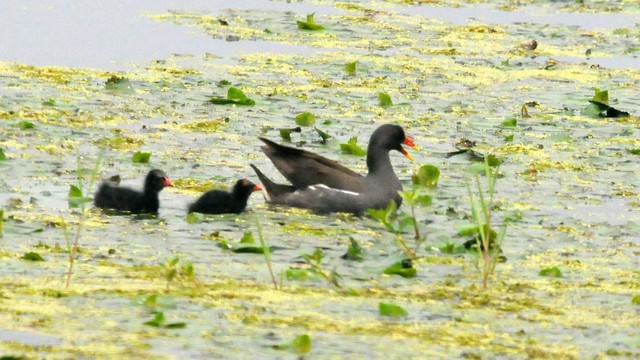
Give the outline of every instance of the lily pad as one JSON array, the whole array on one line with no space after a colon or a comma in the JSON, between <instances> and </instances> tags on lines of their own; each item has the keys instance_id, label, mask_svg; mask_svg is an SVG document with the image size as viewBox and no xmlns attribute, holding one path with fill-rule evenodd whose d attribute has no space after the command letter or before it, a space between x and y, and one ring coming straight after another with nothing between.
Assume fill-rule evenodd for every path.
<instances>
[{"instance_id":1,"label":"lily pad","mask_svg":"<svg viewBox=\"0 0 640 360\"><path fill-rule=\"evenodd\" d=\"M311 126L315 124L316 120L314 114L313 114L309 112L304 112L304 113L297 115L295 119L296 120L296 124L300 126Z\"/></svg>"},{"instance_id":2,"label":"lily pad","mask_svg":"<svg viewBox=\"0 0 640 360\"><path fill-rule=\"evenodd\" d=\"M251 106L255 105L255 101L249 98L239 89L231 86L228 90L226 98L220 98L210 97L210 102L219 105L223 105L230 104L244 106Z\"/></svg>"},{"instance_id":3,"label":"lily pad","mask_svg":"<svg viewBox=\"0 0 640 360\"><path fill-rule=\"evenodd\" d=\"M132 161L135 163L148 163L150 159L151 153L147 152L136 152L132 157Z\"/></svg>"},{"instance_id":4,"label":"lily pad","mask_svg":"<svg viewBox=\"0 0 640 360\"><path fill-rule=\"evenodd\" d=\"M388 94L383 92L379 92L378 95L381 107L388 107L393 105L391 98Z\"/></svg>"},{"instance_id":5,"label":"lily pad","mask_svg":"<svg viewBox=\"0 0 640 360\"><path fill-rule=\"evenodd\" d=\"M135 93L134 89L129 79L115 75L112 75L105 83L105 89L109 90L109 91L118 93L129 94Z\"/></svg>"},{"instance_id":6,"label":"lily pad","mask_svg":"<svg viewBox=\"0 0 640 360\"><path fill-rule=\"evenodd\" d=\"M380 302L378 307L380 315L390 317L397 318L404 317L408 316L408 312L403 308L397 305L388 303Z\"/></svg>"},{"instance_id":7,"label":"lily pad","mask_svg":"<svg viewBox=\"0 0 640 360\"><path fill-rule=\"evenodd\" d=\"M306 15L307 20L305 21L297 21L298 28L304 30L317 31L325 29L322 25L316 24L315 19L314 20L315 13L311 14Z\"/></svg>"},{"instance_id":8,"label":"lily pad","mask_svg":"<svg viewBox=\"0 0 640 360\"><path fill-rule=\"evenodd\" d=\"M22 259L35 262L40 262L45 261L38 253L34 252L26 252L22 257Z\"/></svg>"},{"instance_id":9,"label":"lily pad","mask_svg":"<svg viewBox=\"0 0 640 360\"><path fill-rule=\"evenodd\" d=\"M340 144L340 146L341 150L345 153L354 155L359 156L366 156L367 152L363 149L357 145L357 137L353 137L349 139L349 140L346 144L344 143Z\"/></svg>"},{"instance_id":10,"label":"lily pad","mask_svg":"<svg viewBox=\"0 0 640 360\"><path fill-rule=\"evenodd\" d=\"M413 268L410 261L403 260L396 263L384 269L384 274L391 275L397 275L401 276L405 278L412 278L417 276L417 269Z\"/></svg>"},{"instance_id":11,"label":"lily pad","mask_svg":"<svg viewBox=\"0 0 640 360\"><path fill-rule=\"evenodd\" d=\"M345 67L345 70L347 74L355 74L356 72L357 61L352 62L348 63L347 63Z\"/></svg>"},{"instance_id":12,"label":"lily pad","mask_svg":"<svg viewBox=\"0 0 640 360\"><path fill-rule=\"evenodd\" d=\"M437 187L438 181L440 174L440 170L436 166L430 165L422 165L414 175L412 175L412 182L415 184L424 186L429 187Z\"/></svg>"},{"instance_id":13,"label":"lily pad","mask_svg":"<svg viewBox=\"0 0 640 360\"><path fill-rule=\"evenodd\" d=\"M540 276L551 277L561 277L563 276L561 271L558 267L554 266L552 267L548 267L540 270L539 274Z\"/></svg>"}]
</instances>

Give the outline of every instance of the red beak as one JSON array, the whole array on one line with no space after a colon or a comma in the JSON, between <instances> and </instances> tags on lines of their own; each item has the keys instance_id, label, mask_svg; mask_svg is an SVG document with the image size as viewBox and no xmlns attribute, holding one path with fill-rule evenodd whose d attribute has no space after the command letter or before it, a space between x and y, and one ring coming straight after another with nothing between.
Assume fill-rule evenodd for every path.
<instances>
[{"instance_id":1,"label":"red beak","mask_svg":"<svg viewBox=\"0 0 640 360\"><path fill-rule=\"evenodd\" d=\"M415 149L416 148L417 148L416 146L409 137L405 137L404 144L409 146ZM403 148L401 146L401 153L405 155L408 158L413 161L413 159L411 155Z\"/></svg>"},{"instance_id":2,"label":"red beak","mask_svg":"<svg viewBox=\"0 0 640 360\"><path fill-rule=\"evenodd\" d=\"M258 191L263 189L259 186L257 185L254 185L253 190L254 191Z\"/></svg>"},{"instance_id":3,"label":"red beak","mask_svg":"<svg viewBox=\"0 0 640 360\"><path fill-rule=\"evenodd\" d=\"M174 186L173 184L168 177L165 177L164 180L164 185L169 187L173 187Z\"/></svg>"},{"instance_id":4,"label":"red beak","mask_svg":"<svg viewBox=\"0 0 640 360\"><path fill-rule=\"evenodd\" d=\"M409 146L415 149L417 148L417 147L409 137L405 137L404 144Z\"/></svg>"}]
</instances>

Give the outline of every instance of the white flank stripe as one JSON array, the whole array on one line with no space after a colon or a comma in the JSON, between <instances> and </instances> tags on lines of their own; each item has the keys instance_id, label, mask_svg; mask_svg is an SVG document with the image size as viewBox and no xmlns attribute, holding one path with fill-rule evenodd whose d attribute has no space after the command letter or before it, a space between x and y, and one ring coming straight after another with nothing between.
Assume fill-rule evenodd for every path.
<instances>
[{"instance_id":1,"label":"white flank stripe","mask_svg":"<svg viewBox=\"0 0 640 360\"><path fill-rule=\"evenodd\" d=\"M317 184L315 185L309 186L308 188L315 191L315 190L319 190L316 188L323 188L328 190L333 191L341 192L348 195L359 196L360 194L355 192L339 189L328 187L327 185L323 184Z\"/></svg>"}]
</instances>

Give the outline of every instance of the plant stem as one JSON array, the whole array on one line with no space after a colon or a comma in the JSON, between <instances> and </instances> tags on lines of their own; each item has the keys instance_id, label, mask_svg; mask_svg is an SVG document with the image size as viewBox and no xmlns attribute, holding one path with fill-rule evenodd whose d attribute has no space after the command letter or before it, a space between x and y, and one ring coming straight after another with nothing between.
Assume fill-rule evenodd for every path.
<instances>
[{"instance_id":1,"label":"plant stem","mask_svg":"<svg viewBox=\"0 0 640 360\"><path fill-rule=\"evenodd\" d=\"M415 239L417 242L421 238L418 225L417 220L415 216L415 205L413 202L411 205L411 211L415 233Z\"/></svg>"},{"instance_id":2,"label":"plant stem","mask_svg":"<svg viewBox=\"0 0 640 360\"><path fill-rule=\"evenodd\" d=\"M398 240L404 248L411 258L416 258L416 253L412 250L409 247L398 232L394 232Z\"/></svg>"},{"instance_id":3,"label":"plant stem","mask_svg":"<svg viewBox=\"0 0 640 360\"><path fill-rule=\"evenodd\" d=\"M69 266L66 283L65 289L68 289L73 269L74 257L77 252L80 234L81 232L84 219L84 207L81 214L81 216L79 219L78 225L73 246L70 251Z\"/></svg>"},{"instance_id":4,"label":"plant stem","mask_svg":"<svg viewBox=\"0 0 640 360\"><path fill-rule=\"evenodd\" d=\"M270 250L264 239L260 223L258 218L256 214L255 219L256 223L258 232L258 234L263 251L274 287L275 290L278 290L278 285L273 272L270 255Z\"/></svg>"}]
</instances>

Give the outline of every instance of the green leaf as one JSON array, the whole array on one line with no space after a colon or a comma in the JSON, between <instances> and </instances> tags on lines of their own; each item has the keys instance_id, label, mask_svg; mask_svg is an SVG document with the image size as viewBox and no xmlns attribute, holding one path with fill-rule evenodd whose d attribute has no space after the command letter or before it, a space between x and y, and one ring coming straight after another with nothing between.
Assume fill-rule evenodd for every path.
<instances>
[{"instance_id":1,"label":"green leaf","mask_svg":"<svg viewBox=\"0 0 640 360\"><path fill-rule=\"evenodd\" d=\"M393 105L390 96L386 93L380 92L378 93L380 102L380 106L385 107L387 107Z\"/></svg>"},{"instance_id":2,"label":"green leaf","mask_svg":"<svg viewBox=\"0 0 640 360\"><path fill-rule=\"evenodd\" d=\"M210 101L215 104L222 105L228 104L232 104L246 106L251 106L255 105L255 101L249 98L239 89L234 87L229 87L227 94L227 98L218 98L210 97Z\"/></svg>"},{"instance_id":3,"label":"green leaf","mask_svg":"<svg viewBox=\"0 0 640 360\"><path fill-rule=\"evenodd\" d=\"M316 31L324 29L325 28L321 25L315 23L314 14L315 13L311 14L307 14L307 21L297 21L297 26L298 24L299 29L305 30Z\"/></svg>"},{"instance_id":4,"label":"green leaf","mask_svg":"<svg viewBox=\"0 0 640 360\"><path fill-rule=\"evenodd\" d=\"M205 221L206 217L204 214L196 212L191 212L193 213L189 213L186 218L186 222L189 224L193 224L200 223L204 221Z\"/></svg>"},{"instance_id":5,"label":"green leaf","mask_svg":"<svg viewBox=\"0 0 640 360\"><path fill-rule=\"evenodd\" d=\"M83 197L82 191L78 186L74 185L70 185L69 193L68 194L69 198L79 198Z\"/></svg>"},{"instance_id":6,"label":"green leaf","mask_svg":"<svg viewBox=\"0 0 640 360\"><path fill-rule=\"evenodd\" d=\"M26 252L22 257L22 259L36 262L45 261L38 253L34 252Z\"/></svg>"},{"instance_id":7,"label":"green leaf","mask_svg":"<svg viewBox=\"0 0 640 360\"><path fill-rule=\"evenodd\" d=\"M514 135L512 134L510 135L504 136L504 141L507 142L512 142L514 139Z\"/></svg>"},{"instance_id":8,"label":"green leaf","mask_svg":"<svg viewBox=\"0 0 640 360\"><path fill-rule=\"evenodd\" d=\"M432 196L425 194L421 194L415 197L414 196L414 200L415 204L423 206L428 206L432 205Z\"/></svg>"},{"instance_id":9,"label":"green leaf","mask_svg":"<svg viewBox=\"0 0 640 360\"><path fill-rule=\"evenodd\" d=\"M345 70L347 74L354 74L356 73L356 69L357 61L355 61L353 62L347 63L345 67Z\"/></svg>"},{"instance_id":10,"label":"green leaf","mask_svg":"<svg viewBox=\"0 0 640 360\"><path fill-rule=\"evenodd\" d=\"M460 230L459 230L457 235L460 237L475 237L480 236L479 226L470 226L472 227L467 227ZM497 237L497 233L495 230L491 229L489 233L491 239L496 239ZM485 226L486 228L486 225L482 225Z\"/></svg>"},{"instance_id":11,"label":"green leaf","mask_svg":"<svg viewBox=\"0 0 640 360\"><path fill-rule=\"evenodd\" d=\"M291 345L291 350L298 355L301 355L309 353L311 349L311 339L309 335L305 334L297 336L292 342Z\"/></svg>"},{"instance_id":12,"label":"green leaf","mask_svg":"<svg viewBox=\"0 0 640 360\"><path fill-rule=\"evenodd\" d=\"M280 129L280 136L281 136L283 140L291 142L291 130L289 129Z\"/></svg>"},{"instance_id":13,"label":"green leaf","mask_svg":"<svg viewBox=\"0 0 640 360\"><path fill-rule=\"evenodd\" d=\"M242 239L240 241L241 244L256 244L255 239L252 232L244 232L243 235Z\"/></svg>"},{"instance_id":14,"label":"green leaf","mask_svg":"<svg viewBox=\"0 0 640 360\"><path fill-rule=\"evenodd\" d=\"M245 253L258 254L262 254L264 253L264 249L263 247L251 246L247 246L243 247L238 247L233 249L233 252L238 253Z\"/></svg>"},{"instance_id":15,"label":"green leaf","mask_svg":"<svg viewBox=\"0 0 640 360\"><path fill-rule=\"evenodd\" d=\"M5 161L7 159L4 152L2 148L0 148L0 161Z\"/></svg>"},{"instance_id":16,"label":"green leaf","mask_svg":"<svg viewBox=\"0 0 640 360\"><path fill-rule=\"evenodd\" d=\"M230 86L232 83L230 81L226 80L223 79L223 80L218 81L216 85L219 87L221 87Z\"/></svg>"},{"instance_id":17,"label":"green leaf","mask_svg":"<svg viewBox=\"0 0 640 360\"><path fill-rule=\"evenodd\" d=\"M412 182L415 184L430 187L436 187L437 185L440 174L440 170L436 166L430 165L422 165L414 175L412 175Z\"/></svg>"},{"instance_id":18,"label":"green leaf","mask_svg":"<svg viewBox=\"0 0 640 360\"><path fill-rule=\"evenodd\" d=\"M380 315L385 316L396 318L404 317L408 316L408 312L403 308L397 305L392 304L388 303L380 302L379 305L379 311Z\"/></svg>"},{"instance_id":19,"label":"green leaf","mask_svg":"<svg viewBox=\"0 0 640 360\"><path fill-rule=\"evenodd\" d=\"M105 83L105 89L114 92L126 93L130 94L135 92L131 83L127 78L116 76L118 75L112 75Z\"/></svg>"},{"instance_id":20,"label":"green leaf","mask_svg":"<svg viewBox=\"0 0 640 360\"><path fill-rule=\"evenodd\" d=\"M560 269L558 267L554 266L552 267L545 268L541 270L540 270L539 274L540 276L553 277L562 277L562 273Z\"/></svg>"},{"instance_id":21,"label":"green leaf","mask_svg":"<svg viewBox=\"0 0 640 360\"><path fill-rule=\"evenodd\" d=\"M640 305L640 295L636 295L636 296L632 298L631 303L635 305Z\"/></svg>"},{"instance_id":22,"label":"green leaf","mask_svg":"<svg viewBox=\"0 0 640 360\"><path fill-rule=\"evenodd\" d=\"M492 154L488 154L490 155L487 155L487 162L488 166L492 167L496 167L501 165L502 163L502 161Z\"/></svg>"},{"instance_id":23,"label":"green leaf","mask_svg":"<svg viewBox=\"0 0 640 360\"><path fill-rule=\"evenodd\" d=\"M80 188L75 185L70 185L70 189L68 195L68 202L70 207L73 208L77 207L82 204L85 203L91 202L93 199L90 197L84 197Z\"/></svg>"},{"instance_id":24,"label":"green leaf","mask_svg":"<svg viewBox=\"0 0 640 360\"><path fill-rule=\"evenodd\" d=\"M322 143L325 144L329 138L333 137L332 136L321 130L316 127L315 126L315 130L322 139Z\"/></svg>"},{"instance_id":25,"label":"green leaf","mask_svg":"<svg viewBox=\"0 0 640 360\"><path fill-rule=\"evenodd\" d=\"M171 329L175 329L184 328L186 327L186 323L182 322L178 322L174 323L169 323L163 326L164 328Z\"/></svg>"},{"instance_id":26,"label":"green leaf","mask_svg":"<svg viewBox=\"0 0 640 360\"><path fill-rule=\"evenodd\" d=\"M154 308L154 310L157 306L157 295L154 294L154 295L147 296L143 303L143 304L145 307Z\"/></svg>"},{"instance_id":27,"label":"green leaf","mask_svg":"<svg viewBox=\"0 0 640 360\"><path fill-rule=\"evenodd\" d=\"M315 118L314 114L313 114L309 112L304 112L304 113L297 115L295 119L297 125L302 126L309 126L314 125L316 121Z\"/></svg>"},{"instance_id":28,"label":"green leaf","mask_svg":"<svg viewBox=\"0 0 640 360\"><path fill-rule=\"evenodd\" d=\"M608 105L597 103L591 102L586 108L581 111L581 115L582 115L594 118L599 118L603 112L604 112L609 108Z\"/></svg>"},{"instance_id":29,"label":"green leaf","mask_svg":"<svg viewBox=\"0 0 640 360\"><path fill-rule=\"evenodd\" d=\"M597 103L607 105L609 105L609 101L608 90L603 90L595 89L595 93L591 101Z\"/></svg>"},{"instance_id":30,"label":"green leaf","mask_svg":"<svg viewBox=\"0 0 640 360\"><path fill-rule=\"evenodd\" d=\"M400 261L384 269L384 274L391 275L397 275L401 276L405 278L412 278L417 276L417 270L412 267L408 267L405 261Z\"/></svg>"},{"instance_id":31,"label":"green leaf","mask_svg":"<svg viewBox=\"0 0 640 360\"><path fill-rule=\"evenodd\" d=\"M236 104L237 104L238 101L236 100L224 98L215 98L211 97L210 100L213 104L219 105Z\"/></svg>"},{"instance_id":32,"label":"green leaf","mask_svg":"<svg viewBox=\"0 0 640 360\"><path fill-rule=\"evenodd\" d=\"M307 269L297 268L291 268L286 270L285 274L287 279L289 280L304 281L308 279L310 277L309 272Z\"/></svg>"},{"instance_id":33,"label":"green leaf","mask_svg":"<svg viewBox=\"0 0 640 360\"><path fill-rule=\"evenodd\" d=\"M633 155L640 155L640 149L627 149L627 152ZM0 155L0 159L1 161L1 157Z\"/></svg>"},{"instance_id":34,"label":"green leaf","mask_svg":"<svg viewBox=\"0 0 640 360\"><path fill-rule=\"evenodd\" d=\"M364 251L362 247L360 247L356 240L354 238L350 237L350 244L348 248L346 254L342 255L342 259L354 261L359 261L363 260Z\"/></svg>"},{"instance_id":35,"label":"green leaf","mask_svg":"<svg viewBox=\"0 0 640 360\"><path fill-rule=\"evenodd\" d=\"M56 104L56 102L54 98L50 98L47 100L42 102L43 105L48 106L55 106Z\"/></svg>"},{"instance_id":36,"label":"green leaf","mask_svg":"<svg viewBox=\"0 0 640 360\"><path fill-rule=\"evenodd\" d=\"M405 212L401 212L398 216L398 226L401 230L402 229L415 226L416 221L414 217ZM412 201L414 201L413 198Z\"/></svg>"},{"instance_id":37,"label":"green leaf","mask_svg":"<svg viewBox=\"0 0 640 360\"><path fill-rule=\"evenodd\" d=\"M467 250L462 246L458 246L454 243L452 242L448 242L438 248L443 254L456 254L463 253Z\"/></svg>"},{"instance_id":38,"label":"green leaf","mask_svg":"<svg viewBox=\"0 0 640 360\"><path fill-rule=\"evenodd\" d=\"M340 146L341 150L345 153L354 155L359 156L364 156L366 155L366 151L358 146L357 143L357 137L351 137L347 144L342 143Z\"/></svg>"},{"instance_id":39,"label":"green leaf","mask_svg":"<svg viewBox=\"0 0 640 360\"><path fill-rule=\"evenodd\" d=\"M137 151L132 157L132 161L135 163L148 163L151 155L151 153L145 152L141 152Z\"/></svg>"},{"instance_id":40,"label":"green leaf","mask_svg":"<svg viewBox=\"0 0 640 360\"><path fill-rule=\"evenodd\" d=\"M392 224L393 219L396 217L397 207L395 201L390 201L385 209L368 209L369 214L383 223L387 229L393 233L397 233L398 231Z\"/></svg>"},{"instance_id":41,"label":"green leaf","mask_svg":"<svg viewBox=\"0 0 640 360\"><path fill-rule=\"evenodd\" d=\"M247 97L243 92L243 91L239 89L234 87L230 87L228 90L227 95L227 99L236 100L242 100L247 99Z\"/></svg>"},{"instance_id":42,"label":"green leaf","mask_svg":"<svg viewBox=\"0 0 640 360\"><path fill-rule=\"evenodd\" d=\"M514 117L509 117L501 123L501 126L504 127L516 127L517 125L517 119Z\"/></svg>"},{"instance_id":43,"label":"green leaf","mask_svg":"<svg viewBox=\"0 0 640 360\"><path fill-rule=\"evenodd\" d=\"M161 327L165 321L165 317L163 312L161 311L156 311L153 320L142 323L145 325L156 327Z\"/></svg>"},{"instance_id":44,"label":"green leaf","mask_svg":"<svg viewBox=\"0 0 640 360\"><path fill-rule=\"evenodd\" d=\"M19 128L24 130L29 129L31 129L35 127L36 126L32 123L28 121L24 120L19 122L18 125Z\"/></svg>"}]
</instances>

